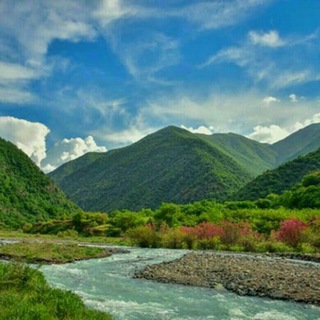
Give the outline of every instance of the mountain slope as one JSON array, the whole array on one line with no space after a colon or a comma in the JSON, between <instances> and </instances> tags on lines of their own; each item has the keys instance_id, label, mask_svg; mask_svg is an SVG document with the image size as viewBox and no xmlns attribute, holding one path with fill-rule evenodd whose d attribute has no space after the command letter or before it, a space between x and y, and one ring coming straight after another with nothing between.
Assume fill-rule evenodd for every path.
<instances>
[{"instance_id":1,"label":"mountain slope","mask_svg":"<svg viewBox=\"0 0 320 320\"><path fill-rule=\"evenodd\" d=\"M277 163L280 164L287 161L292 160L298 157L298 156L307 154L316 150L320 147L320 123L316 123L295 132L289 136L284 139L273 144L271 147L278 155Z\"/></svg>"},{"instance_id":2,"label":"mountain slope","mask_svg":"<svg viewBox=\"0 0 320 320\"><path fill-rule=\"evenodd\" d=\"M216 148L228 156L232 158L241 166L254 177L268 169L274 168L276 164L277 158L277 153L273 150L269 144L264 144L236 134L232 133L228 133L226 134L200 135L204 139L210 143Z\"/></svg>"},{"instance_id":3,"label":"mountain slope","mask_svg":"<svg viewBox=\"0 0 320 320\"><path fill-rule=\"evenodd\" d=\"M0 138L0 226L16 227L20 227L27 222L32 223L58 217L67 216L80 211L78 207L65 197L63 192L57 187L53 181L49 178L32 162L28 156L11 143Z\"/></svg>"},{"instance_id":4,"label":"mountain slope","mask_svg":"<svg viewBox=\"0 0 320 320\"><path fill-rule=\"evenodd\" d=\"M305 175L317 169L320 169L320 148L316 151L297 158L280 166L274 170L270 170L259 176L239 190L232 198L239 200L254 200L265 197L271 193L280 194L286 190L291 189L296 184L298 184Z\"/></svg>"},{"instance_id":5,"label":"mountain slope","mask_svg":"<svg viewBox=\"0 0 320 320\"><path fill-rule=\"evenodd\" d=\"M106 153L90 164L66 176L61 181L60 170L64 170L63 166L54 171L50 175L70 197L84 209L106 211L117 209L125 209L136 210L146 207L155 208L163 202L187 203L196 200L213 198L222 199L250 180L250 174L243 169L232 159L221 152L206 141L186 130L174 127L168 127L142 139L133 145ZM77 158L74 162L81 161Z\"/></svg>"}]
</instances>

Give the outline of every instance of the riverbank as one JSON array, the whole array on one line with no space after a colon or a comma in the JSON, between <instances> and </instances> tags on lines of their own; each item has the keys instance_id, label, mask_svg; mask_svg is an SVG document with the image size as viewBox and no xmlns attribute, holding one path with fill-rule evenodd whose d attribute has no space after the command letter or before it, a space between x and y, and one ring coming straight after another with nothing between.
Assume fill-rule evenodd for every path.
<instances>
[{"instance_id":1,"label":"riverbank","mask_svg":"<svg viewBox=\"0 0 320 320\"><path fill-rule=\"evenodd\" d=\"M152 280L167 283L171 283L212 288L220 290L230 290L240 295L266 297L320 305L320 265L313 262L299 262L281 257L253 254L235 254L211 252L191 252L179 259L172 261L148 266L143 270L135 272L134 277Z\"/></svg>"},{"instance_id":2,"label":"riverbank","mask_svg":"<svg viewBox=\"0 0 320 320\"><path fill-rule=\"evenodd\" d=\"M8 244L4 244L0 245L0 259L7 260L30 263L59 264L68 263L83 260L102 258L110 256L116 253L123 253L127 252L126 250L114 248L102 248L93 246L64 243L56 243L43 241L31 242L19 241L19 242Z\"/></svg>"}]
</instances>

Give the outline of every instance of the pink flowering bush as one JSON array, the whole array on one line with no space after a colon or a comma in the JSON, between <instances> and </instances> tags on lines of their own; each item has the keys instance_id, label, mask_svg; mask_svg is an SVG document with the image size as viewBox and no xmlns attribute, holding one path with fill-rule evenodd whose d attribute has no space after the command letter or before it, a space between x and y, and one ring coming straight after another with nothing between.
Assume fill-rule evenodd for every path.
<instances>
[{"instance_id":1,"label":"pink flowering bush","mask_svg":"<svg viewBox=\"0 0 320 320\"><path fill-rule=\"evenodd\" d=\"M303 234L307 227L307 224L297 219L291 218L293 219L284 220L280 225L279 229L277 233L277 239L295 248L302 242Z\"/></svg>"},{"instance_id":2,"label":"pink flowering bush","mask_svg":"<svg viewBox=\"0 0 320 320\"><path fill-rule=\"evenodd\" d=\"M220 237L223 235L223 231L221 227L216 225L213 223L205 222L203 222L193 227L182 227L179 229L187 234L192 236L197 239L210 239L216 237Z\"/></svg>"}]
</instances>

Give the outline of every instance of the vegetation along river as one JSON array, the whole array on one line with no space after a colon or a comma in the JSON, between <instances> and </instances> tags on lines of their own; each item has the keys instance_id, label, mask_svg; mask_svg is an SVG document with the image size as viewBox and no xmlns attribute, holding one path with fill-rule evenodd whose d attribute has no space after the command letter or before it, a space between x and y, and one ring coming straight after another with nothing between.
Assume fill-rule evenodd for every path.
<instances>
[{"instance_id":1,"label":"vegetation along river","mask_svg":"<svg viewBox=\"0 0 320 320\"><path fill-rule=\"evenodd\" d=\"M186 252L181 250L129 248L130 253L124 254L116 254L110 257L60 265L43 265L41 269L49 283L57 287L73 291L80 295L88 306L110 313L117 320L158 320L167 319L178 320L231 319L238 320L242 319L271 320L301 320L305 319L320 320L320 307L285 301L261 298L240 296L228 291L170 284L164 284L146 280L132 278L134 272L150 264L172 260L180 257Z\"/></svg>"}]
</instances>

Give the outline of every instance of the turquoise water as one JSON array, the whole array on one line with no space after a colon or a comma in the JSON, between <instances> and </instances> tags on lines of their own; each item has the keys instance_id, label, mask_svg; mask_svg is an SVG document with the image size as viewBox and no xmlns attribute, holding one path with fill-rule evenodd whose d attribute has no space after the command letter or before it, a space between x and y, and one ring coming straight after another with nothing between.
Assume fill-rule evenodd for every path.
<instances>
[{"instance_id":1,"label":"turquoise water","mask_svg":"<svg viewBox=\"0 0 320 320\"><path fill-rule=\"evenodd\" d=\"M320 319L320 308L306 305L274 300L250 297L241 297L226 291L218 291L210 289L158 283L151 281L130 278L135 270L149 264L177 258L183 255L185 251L161 249L135 249L130 249L130 254L119 254L106 258L94 260L81 261L71 264L42 266L41 270L45 275L49 283L57 287L74 291L81 296L87 305L112 314L115 320L183 320L226 319L287 320Z\"/></svg>"}]
</instances>

